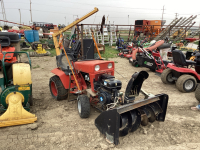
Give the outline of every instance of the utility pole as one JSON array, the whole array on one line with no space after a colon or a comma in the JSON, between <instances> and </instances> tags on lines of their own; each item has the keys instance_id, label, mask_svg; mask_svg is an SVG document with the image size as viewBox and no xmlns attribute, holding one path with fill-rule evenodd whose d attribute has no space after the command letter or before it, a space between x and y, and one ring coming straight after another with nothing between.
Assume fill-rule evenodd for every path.
<instances>
[{"instance_id":1,"label":"utility pole","mask_svg":"<svg viewBox=\"0 0 200 150\"><path fill-rule=\"evenodd\" d=\"M20 25L21 23L21 12L19 8L20 18Z\"/></svg>"},{"instance_id":2,"label":"utility pole","mask_svg":"<svg viewBox=\"0 0 200 150\"><path fill-rule=\"evenodd\" d=\"M162 29L163 18L164 10L165 10L163 5L163 9L161 10L163 10L162 15L162 20L161 27Z\"/></svg>"},{"instance_id":3,"label":"utility pole","mask_svg":"<svg viewBox=\"0 0 200 150\"><path fill-rule=\"evenodd\" d=\"M3 0L0 0L1 1L1 5L3 17L4 20L7 20L6 17L5 9ZM8 24L4 22L4 26L6 24Z\"/></svg>"},{"instance_id":4,"label":"utility pole","mask_svg":"<svg viewBox=\"0 0 200 150\"><path fill-rule=\"evenodd\" d=\"M129 24L129 14L128 16L128 26Z\"/></svg>"},{"instance_id":5,"label":"utility pole","mask_svg":"<svg viewBox=\"0 0 200 150\"><path fill-rule=\"evenodd\" d=\"M32 17L31 4L31 0L30 1L30 9L31 21L32 23Z\"/></svg>"},{"instance_id":6,"label":"utility pole","mask_svg":"<svg viewBox=\"0 0 200 150\"><path fill-rule=\"evenodd\" d=\"M174 13L177 15L175 15L175 19L177 19L178 13Z\"/></svg>"}]
</instances>

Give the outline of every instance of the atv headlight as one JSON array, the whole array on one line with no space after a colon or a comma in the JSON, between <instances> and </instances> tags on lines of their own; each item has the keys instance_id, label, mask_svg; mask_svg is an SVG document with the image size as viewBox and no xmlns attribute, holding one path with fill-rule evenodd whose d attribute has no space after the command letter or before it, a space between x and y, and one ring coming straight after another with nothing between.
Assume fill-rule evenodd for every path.
<instances>
[{"instance_id":1,"label":"atv headlight","mask_svg":"<svg viewBox=\"0 0 200 150\"><path fill-rule=\"evenodd\" d=\"M112 68L112 63L109 63L108 66L109 69Z\"/></svg>"},{"instance_id":2,"label":"atv headlight","mask_svg":"<svg viewBox=\"0 0 200 150\"><path fill-rule=\"evenodd\" d=\"M98 65L95 66L95 71L99 71L100 70L100 66Z\"/></svg>"}]
</instances>

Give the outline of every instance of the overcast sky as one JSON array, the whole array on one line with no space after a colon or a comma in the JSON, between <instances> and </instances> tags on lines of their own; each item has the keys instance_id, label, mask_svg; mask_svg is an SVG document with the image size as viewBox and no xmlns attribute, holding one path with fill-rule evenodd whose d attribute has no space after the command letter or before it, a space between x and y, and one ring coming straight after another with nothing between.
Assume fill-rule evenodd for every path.
<instances>
[{"instance_id":1,"label":"overcast sky","mask_svg":"<svg viewBox=\"0 0 200 150\"><path fill-rule=\"evenodd\" d=\"M163 20L167 21L165 25L170 23L175 17L176 13L178 13L178 17L188 17L192 15L198 15L194 21L196 21L195 26L199 26L200 20L200 0L192 0L188 1L182 0L31 0L32 4L32 20L38 22L47 22L57 24L66 24L70 23L78 16L79 18L91 11L96 7L100 10L95 14L81 22L83 23L94 24L100 23L103 15L105 15L111 23L115 22L115 24L130 24L134 25L135 20L161 20L162 18L163 5L165 10L164 11ZM20 21L19 8L21 11L21 19L24 24L29 24L29 21L31 21L30 12L30 0L4 0L5 11L7 20L19 23ZM0 19L3 19L2 13ZM66 16L66 22L64 21ZM129 14L129 19L127 18Z\"/></svg>"}]
</instances>

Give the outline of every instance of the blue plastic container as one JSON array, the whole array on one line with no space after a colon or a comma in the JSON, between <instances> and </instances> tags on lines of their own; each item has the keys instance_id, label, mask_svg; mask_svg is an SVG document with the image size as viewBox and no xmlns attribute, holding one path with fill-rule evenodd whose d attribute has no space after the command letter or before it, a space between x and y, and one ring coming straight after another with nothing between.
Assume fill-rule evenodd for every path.
<instances>
[{"instance_id":1,"label":"blue plastic container","mask_svg":"<svg viewBox=\"0 0 200 150\"><path fill-rule=\"evenodd\" d=\"M34 39L33 30L28 30L24 31L25 38L29 41L28 42L32 43L30 42L34 42Z\"/></svg>"},{"instance_id":2,"label":"blue plastic container","mask_svg":"<svg viewBox=\"0 0 200 150\"><path fill-rule=\"evenodd\" d=\"M33 30L34 41L39 41L39 32L37 30Z\"/></svg>"},{"instance_id":3,"label":"blue plastic container","mask_svg":"<svg viewBox=\"0 0 200 150\"><path fill-rule=\"evenodd\" d=\"M18 33L19 39L21 39L21 33Z\"/></svg>"}]
</instances>

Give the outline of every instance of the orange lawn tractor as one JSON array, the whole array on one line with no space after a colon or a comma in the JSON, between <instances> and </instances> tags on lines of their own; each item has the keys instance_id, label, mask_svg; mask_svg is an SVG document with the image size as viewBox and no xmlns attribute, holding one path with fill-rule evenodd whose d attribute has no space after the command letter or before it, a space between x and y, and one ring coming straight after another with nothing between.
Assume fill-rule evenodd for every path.
<instances>
[{"instance_id":1,"label":"orange lawn tractor","mask_svg":"<svg viewBox=\"0 0 200 150\"><path fill-rule=\"evenodd\" d=\"M80 41L77 40L74 47L70 49L64 47L62 55L59 52L59 45L57 41L56 33L53 35L57 54L56 59L57 63L57 67L50 72L56 74L49 79L49 86L52 97L57 100L62 100L69 99L70 93L77 95L77 105L78 113L81 118L88 118L90 115L90 107L92 106L98 109L101 113L95 120L95 125L101 133L105 134L108 141L119 145L119 136L124 136L131 132L136 131L140 125L146 126L149 122L160 121L164 121L166 115L168 100L168 95L164 94L153 95L145 93L141 88L144 80L148 78L148 73L144 71L134 73L129 80L125 93L121 92L122 82L114 78L114 61L106 61L102 59L99 51L99 59L92 58L89 52L90 47L95 45L98 51L97 45L94 39L90 42L88 47L84 48L82 52L82 57L80 54ZM60 34L68 29L73 25L75 25L87 16L87 17L98 11L96 7L90 14L83 17L64 28L60 30ZM146 98L136 101L135 99L139 94L140 92L144 94Z\"/></svg>"}]
</instances>

